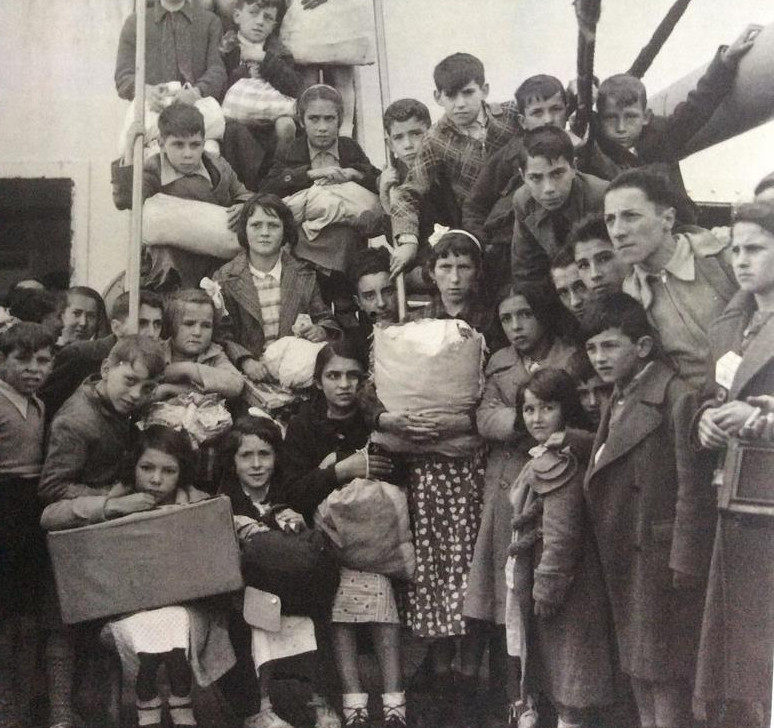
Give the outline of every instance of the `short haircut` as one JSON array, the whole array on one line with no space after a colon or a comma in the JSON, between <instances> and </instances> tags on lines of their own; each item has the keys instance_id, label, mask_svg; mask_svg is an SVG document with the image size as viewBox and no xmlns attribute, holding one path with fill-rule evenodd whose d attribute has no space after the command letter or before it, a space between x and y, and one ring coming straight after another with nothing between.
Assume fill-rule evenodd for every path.
<instances>
[{"instance_id":1,"label":"short haircut","mask_svg":"<svg viewBox=\"0 0 774 728\"><path fill-rule=\"evenodd\" d=\"M598 113L603 113L608 102L615 104L622 107L639 104L644 111L647 107L647 92L643 83L638 77L623 73L611 76L603 81L599 87L596 105Z\"/></svg>"},{"instance_id":2,"label":"short haircut","mask_svg":"<svg viewBox=\"0 0 774 728\"><path fill-rule=\"evenodd\" d=\"M393 124L397 122L404 122L412 119L416 119L421 123L425 124L429 129L432 123L430 113L428 107L422 102L412 98L404 98L391 103L384 112L383 117L383 126L385 131L389 136Z\"/></svg>"},{"instance_id":3,"label":"short haircut","mask_svg":"<svg viewBox=\"0 0 774 728\"><path fill-rule=\"evenodd\" d=\"M565 244L560 247L553 256L550 262L550 269L566 268L575 264L573 248L570 246Z\"/></svg>"},{"instance_id":4,"label":"short haircut","mask_svg":"<svg viewBox=\"0 0 774 728\"><path fill-rule=\"evenodd\" d=\"M95 302L97 311L97 317L96 328L97 336L106 335L108 324L107 314L104 302L101 296L95 289L85 286L73 286L66 290L67 302L68 306L72 295L77 295L89 298Z\"/></svg>"},{"instance_id":5,"label":"short haircut","mask_svg":"<svg viewBox=\"0 0 774 728\"><path fill-rule=\"evenodd\" d=\"M565 131L552 126L545 126L533 129L524 132L523 141L518 154L519 166L522 171L526 170L527 159L541 157L550 161L564 159L570 164L574 164L574 150L571 138Z\"/></svg>"},{"instance_id":6,"label":"short haircut","mask_svg":"<svg viewBox=\"0 0 774 728\"><path fill-rule=\"evenodd\" d=\"M176 334L180 318L183 314L186 306L190 304L197 305L206 305L210 306L213 312L213 324L217 324L217 310L212 299L203 289L182 289L177 291L168 297L164 313L164 326L170 337Z\"/></svg>"},{"instance_id":7,"label":"short haircut","mask_svg":"<svg viewBox=\"0 0 774 728\"><path fill-rule=\"evenodd\" d=\"M431 283L432 279L429 274L434 270L436 262L440 259L452 256L468 255L480 274L482 267L482 250L469 235L458 232L451 231L444 234L436 244L431 246L423 266L422 275L426 282Z\"/></svg>"},{"instance_id":8,"label":"short haircut","mask_svg":"<svg viewBox=\"0 0 774 728\"><path fill-rule=\"evenodd\" d=\"M336 341L326 344L318 353L315 362L313 377L315 382L319 384L322 380L322 376L326 366L336 356L353 360L359 363L364 374L367 370L367 355L363 348L363 346L355 337L345 337Z\"/></svg>"},{"instance_id":9,"label":"short haircut","mask_svg":"<svg viewBox=\"0 0 774 728\"><path fill-rule=\"evenodd\" d=\"M298 240L298 232L293 214L281 198L274 194L268 193L258 193L246 201L241 210L237 223L237 238L241 247L247 251L249 247L246 230L248 221L258 207L269 215L279 218L283 225L283 236L284 244L291 248L295 246Z\"/></svg>"},{"instance_id":10,"label":"short haircut","mask_svg":"<svg viewBox=\"0 0 774 728\"><path fill-rule=\"evenodd\" d=\"M268 443L275 452L275 464L270 483L282 484L281 464L283 449L283 434L278 424L269 418L250 415L243 415L236 420L224 440L219 453L222 477L219 492L235 492L237 484L237 479L234 460L235 456L245 437L253 435Z\"/></svg>"},{"instance_id":11,"label":"short haircut","mask_svg":"<svg viewBox=\"0 0 774 728\"><path fill-rule=\"evenodd\" d=\"M38 323L22 321L12 326L0 335L0 353L6 357L14 352L18 352L21 357L25 358L33 355L36 351L48 347L53 351L55 344L54 337L46 327Z\"/></svg>"},{"instance_id":12,"label":"short haircut","mask_svg":"<svg viewBox=\"0 0 774 728\"><path fill-rule=\"evenodd\" d=\"M564 307L553 285L545 281L518 281L512 284L508 284L500 288L497 297L497 304L495 310L499 315L499 306L507 299L518 295L523 296L531 309L535 317L549 336L556 335L568 343L576 342L578 335L578 323L574 316Z\"/></svg>"},{"instance_id":13,"label":"short haircut","mask_svg":"<svg viewBox=\"0 0 774 728\"><path fill-rule=\"evenodd\" d=\"M202 114L195 106L179 102L174 102L161 111L158 122L159 135L162 140L169 136L173 136L186 138L200 134L203 139L205 132L205 126Z\"/></svg>"},{"instance_id":14,"label":"short haircut","mask_svg":"<svg viewBox=\"0 0 774 728\"><path fill-rule=\"evenodd\" d=\"M134 482L134 470L137 462L146 450L153 449L174 457L177 461L179 468L179 475L176 488L180 488L193 485L196 471L194 453L189 436L183 431L159 424L154 424L149 426L139 434L132 459L132 469L129 482Z\"/></svg>"},{"instance_id":15,"label":"short haircut","mask_svg":"<svg viewBox=\"0 0 774 728\"><path fill-rule=\"evenodd\" d=\"M640 190L650 202L659 207L672 207L676 208L679 204L678 197L671 183L665 175L642 168L638 168L625 171L618 175L610 184L605 194L618 189L632 188Z\"/></svg>"},{"instance_id":16,"label":"short haircut","mask_svg":"<svg viewBox=\"0 0 774 728\"><path fill-rule=\"evenodd\" d=\"M754 190L754 195L756 196L760 194L770 188L774 186L774 172L768 174L759 181Z\"/></svg>"},{"instance_id":17,"label":"short haircut","mask_svg":"<svg viewBox=\"0 0 774 728\"><path fill-rule=\"evenodd\" d=\"M564 368L576 383L577 387L598 376L598 374L591 363L585 350L579 350L575 351L567 362Z\"/></svg>"},{"instance_id":18,"label":"short haircut","mask_svg":"<svg viewBox=\"0 0 774 728\"><path fill-rule=\"evenodd\" d=\"M149 337L136 335L133 334L120 338L113 347L105 360L108 367L114 367L124 363L132 365L139 361L146 367L150 378L156 378L162 374L166 366L166 361L164 349L161 343Z\"/></svg>"},{"instance_id":19,"label":"short haircut","mask_svg":"<svg viewBox=\"0 0 774 728\"><path fill-rule=\"evenodd\" d=\"M303 121L304 116L308 106L313 100L325 100L333 102L336 108L339 128L343 122L344 108L344 103L340 92L332 86L325 84L315 84L306 89L299 97L297 101L297 116Z\"/></svg>"},{"instance_id":20,"label":"short haircut","mask_svg":"<svg viewBox=\"0 0 774 728\"><path fill-rule=\"evenodd\" d=\"M466 53L455 53L445 58L436 65L433 74L434 81L437 91L450 95L454 95L469 83L474 82L481 86L485 85L485 75L483 63L473 55Z\"/></svg>"},{"instance_id":21,"label":"short haircut","mask_svg":"<svg viewBox=\"0 0 774 728\"><path fill-rule=\"evenodd\" d=\"M567 241L567 245L574 255L576 243L594 240L603 240L612 243L605 222L603 213L593 213L585 216L575 223L571 229Z\"/></svg>"},{"instance_id":22,"label":"short haircut","mask_svg":"<svg viewBox=\"0 0 774 728\"><path fill-rule=\"evenodd\" d=\"M41 323L48 315L61 313L64 307L64 298L61 293L52 291L36 289L16 289L9 294L7 302L9 313L22 321Z\"/></svg>"},{"instance_id":23,"label":"short haircut","mask_svg":"<svg viewBox=\"0 0 774 728\"><path fill-rule=\"evenodd\" d=\"M126 290L116 298L112 305L110 315L111 320L125 321L128 316L129 312L130 293ZM164 300L161 294L145 289L140 289L139 294L139 301L138 308L143 305L159 310L163 312L164 308Z\"/></svg>"},{"instance_id":24,"label":"short haircut","mask_svg":"<svg viewBox=\"0 0 774 728\"><path fill-rule=\"evenodd\" d=\"M543 74L539 74L528 78L515 90L515 97L518 109L520 113L524 114L528 105L533 102L544 101L558 94L560 95L565 106L567 105L567 97L565 89L562 83L554 76Z\"/></svg>"},{"instance_id":25,"label":"short haircut","mask_svg":"<svg viewBox=\"0 0 774 728\"><path fill-rule=\"evenodd\" d=\"M733 237L733 225L742 222L747 222L756 224L774 236L774 202L765 201L741 204L734 212L732 227L732 239Z\"/></svg>"},{"instance_id":26,"label":"short haircut","mask_svg":"<svg viewBox=\"0 0 774 728\"><path fill-rule=\"evenodd\" d=\"M349 268L350 278L356 288L359 280L365 276L380 273L390 273L390 254L386 247L380 247L378 248L366 248L358 252L354 255Z\"/></svg>"},{"instance_id":27,"label":"short haircut","mask_svg":"<svg viewBox=\"0 0 774 728\"><path fill-rule=\"evenodd\" d=\"M584 342L609 329L618 329L634 343L644 336L650 336L656 341L656 333L648 320L645 310L641 304L629 295L622 292L613 292L588 301L585 305L581 320L581 329Z\"/></svg>"},{"instance_id":28,"label":"short haircut","mask_svg":"<svg viewBox=\"0 0 774 728\"><path fill-rule=\"evenodd\" d=\"M235 0L234 9L241 9L246 6L253 5L257 5L261 8L274 8L277 12L277 27L282 21L286 11L286 4L285 0ZM276 32L276 28L273 32Z\"/></svg>"},{"instance_id":29,"label":"short haircut","mask_svg":"<svg viewBox=\"0 0 774 728\"><path fill-rule=\"evenodd\" d=\"M550 402L554 401L560 404L564 426L574 427L582 429L590 429L589 417L581 405L576 383L566 371L556 368L544 368L536 371L525 386L521 387L517 390L516 405L517 421L520 425L520 429L524 429L523 410L526 391L530 391L534 396L544 402Z\"/></svg>"}]
</instances>

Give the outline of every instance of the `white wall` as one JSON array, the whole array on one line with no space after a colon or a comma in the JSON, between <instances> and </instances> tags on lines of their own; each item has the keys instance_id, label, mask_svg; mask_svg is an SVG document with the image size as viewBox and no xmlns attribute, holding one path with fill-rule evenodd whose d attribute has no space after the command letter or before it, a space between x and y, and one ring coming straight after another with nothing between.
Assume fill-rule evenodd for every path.
<instances>
[{"instance_id":1,"label":"white wall","mask_svg":"<svg viewBox=\"0 0 774 728\"><path fill-rule=\"evenodd\" d=\"M125 264L129 214L116 212L112 204L109 181L109 163L117 154L117 136L127 105L114 94L113 75L116 43L123 20L133 6L132 0L0 0L0 46L4 51L0 74L0 176L68 176L76 181L73 215L75 279L102 288ZM568 79L575 75L576 22L571 0L384 0L391 99L414 95L429 105L437 119L439 110L432 101L432 68L444 55L466 50L483 58L495 100L509 98L522 79L540 71ZM774 6L767 0L694 0L645 80L654 93L707 60L719 43L728 42L750 21L773 22ZM774 168L774 127L769 125L686 161L689 187L700 198L730 199L746 193L764 172ZM627 68L673 0L604 0L597 52L597 75L604 76ZM375 67L361 68L366 149L377 164L383 157L378 79Z\"/></svg>"}]
</instances>

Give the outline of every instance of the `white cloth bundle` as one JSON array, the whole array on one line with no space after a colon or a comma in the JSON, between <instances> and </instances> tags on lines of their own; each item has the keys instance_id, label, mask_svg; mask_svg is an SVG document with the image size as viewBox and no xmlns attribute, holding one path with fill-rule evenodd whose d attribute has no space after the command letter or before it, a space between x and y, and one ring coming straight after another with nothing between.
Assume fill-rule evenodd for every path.
<instances>
[{"instance_id":1,"label":"white cloth bundle","mask_svg":"<svg viewBox=\"0 0 774 728\"><path fill-rule=\"evenodd\" d=\"M280 40L292 53L297 64L369 65L375 63L375 33L372 0L332 0L310 10L305 9L299 0L295 0L286 11L280 30Z\"/></svg>"},{"instance_id":2,"label":"white cloth bundle","mask_svg":"<svg viewBox=\"0 0 774 728\"><path fill-rule=\"evenodd\" d=\"M327 185L313 185L283 199L293 214L296 222L301 224L303 230L309 240L314 240L324 228L333 223L345 223L357 228L362 234L370 237L382 233L384 213L378 196L354 181Z\"/></svg>"},{"instance_id":3,"label":"white cloth bundle","mask_svg":"<svg viewBox=\"0 0 774 728\"><path fill-rule=\"evenodd\" d=\"M143 204L143 244L151 246L166 245L202 255L208 255L228 260L233 259L241 249L235 232L229 229L227 208L207 202L184 199L160 193L149 197Z\"/></svg>"},{"instance_id":4,"label":"white cloth bundle","mask_svg":"<svg viewBox=\"0 0 774 728\"><path fill-rule=\"evenodd\" d=\"M319 351L325 346L325 342L315 343L293 336L285 336L271 343L266 347L262 359L272 377L279 382L282 387L289 389L300 389L312 386L315 362Z\"/></svg>"},{"instance_id":5,"label":"white cloth bundle","mask_svg":"<svg viewBox=\"0 0 774 728\"><path fill-rule=\"evenodd\" d=\"M473 412L481 396L483 384L484 337L463 321L455 319L427 319L396 326L374 327L374 379L377 395L388 411L464 414ZM472 432L452 436L433 443L419 444L389 433L377 432L372 435L372 441L393 452L430 452L452 456L471 454L481 445L480 437Z\"/></svg>"}]
</instances>

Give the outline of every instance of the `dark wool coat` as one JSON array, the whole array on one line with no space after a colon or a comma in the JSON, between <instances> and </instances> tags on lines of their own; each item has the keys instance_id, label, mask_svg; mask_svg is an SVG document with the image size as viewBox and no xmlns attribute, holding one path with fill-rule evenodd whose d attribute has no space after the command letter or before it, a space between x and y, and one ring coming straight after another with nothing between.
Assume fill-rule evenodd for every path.
<instances>
[{"instance_id":1,"label":"dark wool coat","mask_svg":"<svg viewBox=\"0 0 774 728\"><path fill-rule=\"evenodd\" d=\"M313 182L307 175L311 168L311 161L306 135L294 139L285 156L276 158L260 187L260 192L269 192L285 197L312 186ZM362 173L365 177L358 184L378 195L377 180L381 171L372 165L362 148L351 138L338 136L339 152L339 167L344 168L352 168Z\"/></svg>"},{"instance_id":2,"label":"dark wool coat","mask_svg":"<svg viewBox=\"0 0 774 728\"><path fill-rule=\"evenodd\" d=\"M706 701L729 699L767 701L771 695L772 647L774 640L774 520L766 517L734 514L719 510L707 595L697 673L696 695ZM769 320L747 346L727 398L743 400L748 396L774 393L774 318ZM724 313L710 326L709 339L713 362L731 350L739 351L742 335L755 309L753 296L740 292L731 300Z\"/></svg>"},{"instance_id":3,"label":"dark wool coat","mask_svg":"<svg viewBox=\"0 0 774 728\"><path fill-rule=\"evenodd\" d=\"M240 252L236 257L216 271L214 278L221 286L228 316L223 318L217 332L217 340L223 347L231 361L237 365L245 358L260 358L264 352L265 342L259 297L252 278L246 252ZM340 335L341 329L322 299L314 270L283 249L282 256L282 270L280 282L280 306L279 337L292 336L292 327L299 313L310 314L313 323L322 325L332 339Z\"/></svg>"},{"instance_id":4,"label":"dark wool coat","mask_svg":"<svg viewBox=\"0 0 774 728\"><path fill-rule=\"evenodd\" d=\"M616 425L610 429L610 403L604 408L584 486L584 494L599 551L612 609L622 669L628 674L644 681L668 681L693 678L704 596L703 587L680 590L673 588L673 569L703 581L708 568L714 519L714 497L709 487L712 462L693 448L690 441L690 424L696 408L695 393L664 364L655 360L642 375L636 387L627 397ZM605 447L596 463L594 458L604 442Z\"/></svg>"}]
</instances>

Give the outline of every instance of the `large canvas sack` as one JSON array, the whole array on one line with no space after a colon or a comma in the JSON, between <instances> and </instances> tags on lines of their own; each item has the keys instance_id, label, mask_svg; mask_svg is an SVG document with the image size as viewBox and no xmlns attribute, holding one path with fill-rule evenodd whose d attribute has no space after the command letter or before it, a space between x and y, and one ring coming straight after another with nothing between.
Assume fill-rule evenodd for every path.
<instances>
[{"instance_id":1,"label":"large canvas sack","mask_svg":"<svg viewBox=\"0 0 774 728\"><path fill-rule=\"evenodd\" d=\"M280 40L292 53L297 64L368 65L375 63L375 32L372 0L332 0L310 10L305 10L299 0L293 0L284 17L280 30Z\"/></svg>"},{"instance_id":2,"label":"large canvas sack","mask_svg":"<svg viewBox=\"0 0 774 728\"><path fill-rule=\"evenodd\" d=\"M144 244L150 246L160 246L165 245L201 255L207 255L228 260L233 259L241 249L235 232L229 229L227 208L211 203L180 198L160 193L148 198L144 203L142 234Z\"/></svg>"},{"instance_id":3,"label":"large canvas sack","mask_svg":"<svg viewBox=\"0 0 774 728\"><path fill-rule=\"evenodd\" d=\"M294 99L281 93L266 80L255 78L244 78L238 80L227 91L222 104L223 112L226 118L233 119L248 126L268 122L272 122L283 116L291 116L295 114L296 103Z\"/></svg>"},{"instance_id":4,"label":"large canvas sack","mask_svg":"<svg viewBox=\"0 0 774 728\"><path fill-rule=\"evenodd\" d=\"M234 528L230 501L225 495L189 505L158 509L80 528L51 532L47 536L64 623L69 624L171 605L240 589L243 585L240 569L239 549Z\"/></svg>"},{"instance_id":5,"label":"large canvas sack","mask_svg":"<svg viewBox=\"0 0 774 728\"><path fill-rule=\"evenodd\" d=\"M400 579L409 580L413 578L416 564L406 496L400 488L390 483L358 478L343 487L333 491L319 506L315 515L315 526L324 531L337 547L340 563L350 568L377 573Z\"/></svg>"},{"instance_id":6,"label":"large canvas sack","mask_svg":"<svg viewBox=\"0 0 774 728\"><path fill-rule=\"evenodd\" d=\"M463 321L454 319L425 319L401 325L374 328L374 381L378 398L389 411L428 412L455 414L467 414L473 412L481 396L483 384L484 337ZM452 456L471 455L481 444L480 437L474 433L466 433L446 438L439 442L417 444L406 438L383 432L374 432L372 440L391 452L430 452Z\"/></svg>"}]
</instances>

